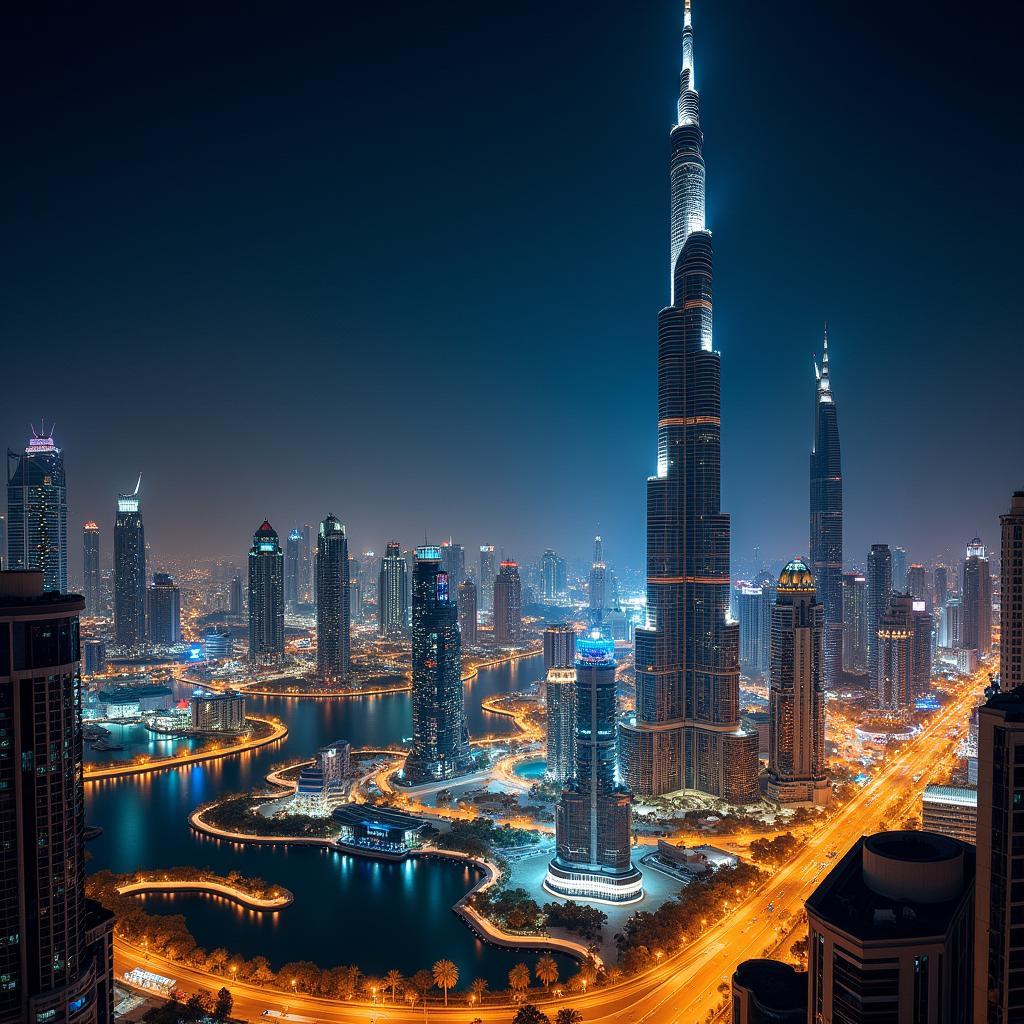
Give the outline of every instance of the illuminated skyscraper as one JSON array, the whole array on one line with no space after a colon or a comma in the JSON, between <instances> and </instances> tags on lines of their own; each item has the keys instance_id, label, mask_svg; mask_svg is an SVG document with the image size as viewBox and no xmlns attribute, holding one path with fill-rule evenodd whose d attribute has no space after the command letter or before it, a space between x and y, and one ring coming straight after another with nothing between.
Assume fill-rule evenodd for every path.
<instances>
[{"instance_id":1,"label":"illuminated skyscraper","mask_svg":"<svg viewBox=\"0 0 1024 1024\"><path fill-rule=\"evenodd\" d=\"M85 615L90 616L96 616L100 614L101 597L100 586L100 533L98 525L91 521L84 524L83 537L83 589L85 601Z\"/></svg>"},{"instance_id":2,"label":"illuminated skyscraper","mask_svg":"<svg viewBox=\"0 0 1024 1024\"><path fill-rule=\"evenodd\" d=\"M386 546L386 552L380 563L378 579L378 633L383 636L400 634L405 630L408 618L409 592L407 565L397 541L390 541Z\"/></svg>"},{"instance_id":3,"label":"illuminated skyscraper","mask_svg":"<svg viewBox=\"0 0 1024 1024\"><path fill-rule=\"evenodd\" d=\"M924 565L916 563L910 565L907 572L907 588L912 597L919 601L924 601L927 597L927 589Z\"/></svg>"},{"instance_id":4,"label":"illuminated skyscraper","mask_svg":"<svg viewBox=\"0 0 1024 1024\"><path fill-rule=\"evenodd\" d=\"M892 551L892 584L894 592L907 593L907 574L908 570L907 555L906 550L900 546L896 546Z\"/></svg>"},{"instance_id":5,"label":"illuminated skyscraper","mask_svg":"<svg viewBox=\"0 0 1024 1024\"><path fill-rule=\"evenodd\" d=\"M976 536L967 547L967 555L963 568L961 646L966 649L976 649L980 655L986 655L991 651L992 628L992 586L989 563L984 545Z\"/></svg>"},{"instance_id":6,"label":"illuminated skyscraper","mask_svg":"<svg viewBox=\"0 0 1024 1024\"><path fill-rule=\"evenodd\" d=\"M479 549L480 561L479 592L478 596L481 610L486 613L494 612L494 585L497 569L495 549L494 545L481 545Z\"/></svg>"},{"instance_id":7,"label":"illuminated skyscraper","mask_svg":"<svg viewBox=\"0 0 1024 1024\"><path fill-rule=\"evenodd\" d=\"M564 787L570 783L575 773L577 676L574 664L564 667L550 667L546 673L546 712L547 738L546 775L560 787Z\"/></svg>"},{"instance_id":8,"label":"illuminated skyscraper","mask_svg":"<svg viewBox=\"0 0 1024 1024\"><path fill-rule=\"evenodd\" d=\"M350 667L350 645L351 601L349 556L345 527L333 514L329 514L319 525L316 566L317 576L317 663L319 676L326 679L342 679L348 674Z\"/></svg>"},{"instance_id":9,"label":"illuminated skyscraper","mask_svg":"<svg viewBox=\"0 0 1024 1024\"><path fill-rule=\"evenodd\" d=\"M434 546L417 547L413 578L412 623L412 653L413 673L412 696L413 744L404 769L404 779L412 784L451 778L465 772L470 763L468 732L465 719L463 685L461 679L461 647L455 602L450 599L448 574L441 568L441 548Z\"/></svg>"},{"instance_id":10,"label":"illuminated skyscraper","mask_svg":"<svg viewBox=\"0 0 1024 1024\"><path fill-rule=\"evenodd\" d=\"M878 675L875 690L876 706L881 709L893 711L906 709L912 704L915 695L914 674L914 638L913 599L908 594L893 594L888 609L880 616L877 635L878 649Z\"/></svg>"},{"instance_id":11,"label":"illuminated skyscraper","mask_svg":"<svg viewBox=\"0 0 1024 1024\"><path fill-rule=\"evenodd\" d=\"M576 640L577 635L574 627L567 623L560 623L546 626L543 632L544 658L544 668L546 674L552 667L563 668L572 668L575 664Z\"/></svg>"},{"instance_id":12,"label":"illuminated skyscraper","mask_svg":"<svg viewBox=\"0 0 1024 1024\"><path fill-rule=\"evenodd\" d=\"M619 903L634 902L642 897L642 877L631 861L631 793L620 783L617 762L614 642L595 631L577 640L574 772L559 798L556 814L556 855L549 865L543 887L557 895L575 899L594 899Z\"/></svg>"},{"instance_id":13,"label":"illuminated skyscraper","mask_svg":"<svg viewBox=\"0 0 1024 1024\"><path fill-rule=\"evenodd\" d=\"M942 564L937 564L934 569L934 602L936 607L940 608L944 607L948 596L948 571L946 566Z\"/></svg>"},{"instance_id":14,"label":"illuminated skyscraper","mask_svg":"<svg viewBox=\"0 0 1024 1024\"><path fill-rule=\"evenodd\" d=\"M80 596L45 592L42 571L0 572L0 717L3 721L3 741L0 745L0 869L3 878L0 905L0 1023L5 1024L113 1024L113 915L85 896L85 802L83 784L82 690L79 673L79 615L85 604Z\"/></svg>"},{"instance_id":15,"label":"illuminated skyscraper","mask_svg":"<svg viewBox=\"0 0 1024 1024\"><path fill-rule=\"evenodd\" d=\"M893 589L891 555L889 547L884 544L873 544L868 555L866 582L867 631L866 640L867 662L870 685L876 693L880 689L878 630L881 618L888 609Z\"/></svg>"},{"instance_id":16,"label":"illuminated skyscraper","mask_svg":"<svg viewBox=\"0 0 1024 1024\"><path fill-rule=\"evenodd\" d=\"M1024 685L1024 491L1015 491L1012 497L1010 511L1000 517L1001 527L1001 607L1000 674L1001 686L1008 691Z\"/></svg>"},{"instance_id":17,"label":"illuminated skyscraper","mask_svg":"<svg viewBox=\"0 0 1024 1024\"><path fill-rule=\"evenodd\" d=\"M44 575L44 589L67 593L67 498L63 454L42 425L38 434L34 431L23 454L8 449L7 536L8 569L40 569Z\"/></svg>"},{"instance_id":18,"label":"illuminated skyscraper","mask_svg":"<svg viewBox=\"0 0 1024 1024\"><path fill-rule=\"evenodd\" d=\"M132 494L119 494L114 534L114 624L115 640L119 645L130 647L143 643L146 636L146 549L139 493L141 482L141 475Z\"/></svg>"},{"instance_id":19,"label":"illuminated skyscraper","mask_svg":"<svg viewBox=\"0 0 1024 1024\"><path fill-rule=\"evenodd\" d=\"M843 605L843 668L853 673L863 673L867 668L867 604L866 579L863 574L855 572L844 573L842 581Z\"/></svg>"},{"instance_id":20,"label":"illuminated skyscraper","mask_svg":"<svg viewBox=\"0 0 1024 1024\"><path fill-rule=\"evenodd\" d=\"M243 595L242 578L236 574L231 581L229 593L229 611L232 616L240 616L243 612Z\"/></svg>"},{"instance_id":21,"label":"illuminated skyscraper","mask_svg":"<svg viewBox=\"0 0 1024 1024\"><path fill-rule=\"evenodd\" d=\"M744 670L755 675L768 673L770 666L771 620L774 603L773 592L745 581L739 581L735 589L736 616L739 621L740 651L740 663Z\"/></svg>"},{"instance_id":22,"label":"illuminated skyscraper","mask_svg":"<svg viewBox=\"0 0 1024 1024\"><path fill-rule=\"evenodd\" d=\"M561 590L559 586L559 564L561 560L554 550L546 549L541 557L542 598L545 603L555 603L562 595L564 588L564 581Z\"/></svg>"},{"instance_id":23,"label":"illuminated skyscraper","mask_svg":"<svg viewBox=\"0 0 1024 1024\"><path fill-rule=\"evenodd\" d=\"M823 805L830 803L831 791L825 771L825 702L823 664L824 609L816 594L814 578L806 565L797 558L787 564L780 574L771 624L771 664L769 706L769 797L781 803L807 803Z\"/></svg>"},{"instance_id":24,"label":"illuminated skyscraper","mask_svg":"<svg viewBox=\"0 0 1024 1024\"><path fill-rule=\"evenodd\" d=\"M315 530L311 524L304 524L302 528L302 543L299 550L298 598L301 603L313 603L315 599L314 591L315 587L315 551L314 542Z\"/></svg>"},{"instance_id":25,"label":"illuminated skyscraper","mask_svg":"<svg viewBox=\"0 0 1024 1024\"><path fill-rule=\"evenodd\" d=\"M510 561L501 561L499 572L494 582L493 616L494 636L495 642L499 644L513 643L520 639L522 628L521 624L522 590L518 563Z\"/></svg>"},{"instance_id":26,"label":"illuminated skyscraper","mask_svg":"<svg viewBox=\"0 0 1024 1024\"><path fill-rule=\"evenodd\" d=\"M180 616L180 592L171 575L164 573L155 573L147 594L147 632L149 641L154 644L169 645L181 642Z\"/></svg>"},{"instance_id":27,"label":"illuminated skyscraper","mask_svg":"<svg viewBox=\"0 0 1024 1024\"><path fill-rule=\"evenodd\" d=\"M265 519L261 526L254 535L248 558L249 574L249 597L248 606L249 628L249 661L256 666L274 666L280 664L284 656L284 558L277 533Z\"/></svg>"},{"instance_id":28,"label":"illuminated skyscraper","mask_svg":"<svg viewBox=\"0 0 1024 1024\"><path fill-rule=\"evenodd\" d=\"M465 555L463 545L454 543L450 538L441 544L442 557L442 568L448 574L451 600L456 601L458 588L462 581L466 578L465 565Z\"/></svg>"},{"instance_id":29,"label":"illuminated skyscraper","mask_svg":"<svg viewBox=\"0 0 1024 1024\"><path fill-rule=\"evenodd\" d=\"M458 591L458 615L462 644L471 646L477 644L477 589L473 580L468 577L459 584Z\"/></svg>"},{"instance_id":30,"label":"illuminated skyscraper","mask_svg":"<svg viewBox=\"0 0 1024 1024\"><path fill-rule=\"evenodd\" d=\"M757 797L758 739L739 724L739 626L727 618L730 589L730 521L720 508L720 357L712 342L712 239L705 227L703 142L694 77L693 32L687 3L682 40L683 53L677 123L671 131L671 304L659 314L658 367L658 473L647 484L647 625L635 631L636 721L622 725L624 776L632 791L648 796L688 788L740 803Z\"/></svg>"},{"instance_id":31,"label":"illuminated skyscraper","mask_svg":"<svg viewBox=\"0 0 1024 1024\"><path fill-rule=\"evenodd\" d=\"M594 554L590 572L588 589L590 621L599 625L603 620L606 612L611 606L610 581L610 574L603 558L603 543L601 535L597 535L594 539Z\"/></svg>"},{"instance_id":32,"label":"illuminated skyscraper","mask_svg":"<svg viewBox=\"0 0 1024 1024\"><path fill-rule=\"evenodd\" d=\"M294 528L289 533L286 544L285 565L285 597L286 607L291 608L299 601L301 553L303 542L303 534L298 528Z\"/></svg>"},{"instance_id":33,"label":"illuminated skyscraper","mask_svg":"<svg viewBox=\"0 0 1024 1024\"><path fill-rule=\"evenodd\" d=\"M817 383L814 444L810 457L810 566L824 613L824 681L826 688L835 688L842 672L842 640L843 618L842 594L843 550L843 504L841 454L836 405L830 377L828 339L826 326L821 367L816 369Z\"/></svg>"},{"instance_id":34,"label":"illuminated skyscraper","mask_svg":"<svg viewBox=\"0 0 1024 1024\"><path fill-rule=\"evenodd\" d=\"M931 688L932 660L934 621L926 601L917 599L912 596L912 623L913 629L912 652L912 688L915 698L928 694Z\"/></svg>"}]
</instances>

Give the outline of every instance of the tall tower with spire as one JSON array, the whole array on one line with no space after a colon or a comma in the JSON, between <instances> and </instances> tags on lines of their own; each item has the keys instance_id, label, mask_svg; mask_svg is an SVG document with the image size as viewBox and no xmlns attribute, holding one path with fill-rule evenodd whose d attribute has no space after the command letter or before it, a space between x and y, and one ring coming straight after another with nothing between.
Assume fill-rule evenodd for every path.
<instances>
[{"instance_id":1,"label":"tall tower with spire","mask_svg":"<svg viewBox=\"0 0 1024 1024\"><path fill-rule=\"evenodd\" d=\"M824 332L822 359L820 368L815 364L817 382L815 406L814 442L810 457L810 568L816 582L817 594L824 611L823 640L824 683L827 690L838 684L842 669L842 632L843 510L841 457L836 405L830 375L827 323Z\"/></svg>"},{"instance_id":2,"label":"tall tower with spire","mask_svg":"<svg viewBox=\"0 0 1024 1024\"><path fill-rule=\"evenodd\" d=\"M636 717L622 724L620 740L624 781L637 794L655 795L688 788L740 803L757 797L758 737L741 729L739 709L739 625L729 620L730 520L720 507L720 357L712 345L712 238L705 224L705 179L698 97L694 81L694 49L690 3L686 0L682 42L683 56L676 124L671 131L671 304L659 313L658 352L658 473L647 481L647 624L636 632Z\"/></svg>"}]
</instances>

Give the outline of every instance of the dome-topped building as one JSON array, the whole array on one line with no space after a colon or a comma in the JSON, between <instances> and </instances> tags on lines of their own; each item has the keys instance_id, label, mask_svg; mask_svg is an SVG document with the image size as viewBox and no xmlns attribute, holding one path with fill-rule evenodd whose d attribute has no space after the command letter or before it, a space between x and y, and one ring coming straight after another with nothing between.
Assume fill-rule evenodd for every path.
<instances>
[{"instance_id":1,"label":"dome-topped building","mask_svg":"<svg viewBox=\"0 0 1024 1024\"><path fill-rule=\"evenodd\" d=\"M813 575L805 562L801 558L797 557L789 561L784 567L780 574L778 582L778 589L793 592L815 592L815 581Z\"/></svg>"}]
</instances>

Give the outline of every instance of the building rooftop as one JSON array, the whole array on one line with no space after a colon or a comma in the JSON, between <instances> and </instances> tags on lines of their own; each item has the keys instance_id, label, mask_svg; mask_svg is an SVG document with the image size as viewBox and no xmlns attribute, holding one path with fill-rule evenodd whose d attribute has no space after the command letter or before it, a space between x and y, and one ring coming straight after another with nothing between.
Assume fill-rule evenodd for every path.
<instances>
[{"instance_id":1,"label":"building rooftop","mask_svg":"<svg viewBox=\"0 0 1024 1024\"><path fill-rule=\"evenodd\" d=\"M799 1012L801 1017L806 1012L807 996L807 972L798 972L792 965L769 959L753 959L742 962L737 968L734 975L735 982L741 987L748 989L762 1008L775 1014Z\"/></svg>"},{"instance_id":2,"label":"building rooftop","mask_svg":"<svg viewBox=\"0 0 1024 1024\"><path fill-rule=\"evenodd\" d=\"M976 808L978 803L978 789L971 787L963 787L928 784L924 792L924 800L929 802Z\"/></svg>"},{"instance_id":3,"label":"building rooftop","mask_svg":"<svg viewBox=\"0 0 1024 1024\"><path fill-rule=\"evenodd\" d=\"M389 808L366 804L345 804L333 810L332 817L340 825L354 825L362 823L371 823L409 830L422 828L427 824L426 820Z\"/></svg>"}]
</instances>

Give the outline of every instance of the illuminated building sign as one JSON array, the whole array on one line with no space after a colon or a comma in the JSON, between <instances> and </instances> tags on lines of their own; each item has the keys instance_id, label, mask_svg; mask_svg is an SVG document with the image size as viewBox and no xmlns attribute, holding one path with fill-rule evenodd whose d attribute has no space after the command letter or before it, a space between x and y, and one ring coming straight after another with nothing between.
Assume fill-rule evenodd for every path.
<instances>
[{"instance_id":1,"label":"illuminated building sign","mask_svg":"<svg viewBox=\"0 0 1024 1024\"><path fill-rule=\"evenodd\" d=\"M449 600L449 578L447 572L438 572L436 579L436 598L438 601L445 602Z\"/></svg>"}]
</instances>

